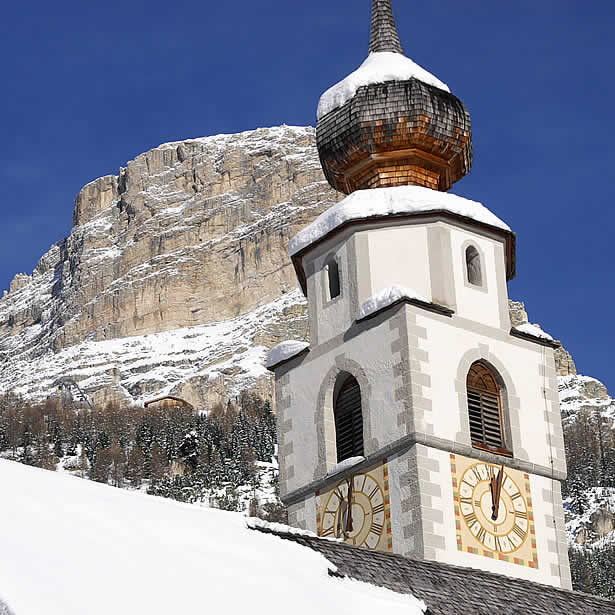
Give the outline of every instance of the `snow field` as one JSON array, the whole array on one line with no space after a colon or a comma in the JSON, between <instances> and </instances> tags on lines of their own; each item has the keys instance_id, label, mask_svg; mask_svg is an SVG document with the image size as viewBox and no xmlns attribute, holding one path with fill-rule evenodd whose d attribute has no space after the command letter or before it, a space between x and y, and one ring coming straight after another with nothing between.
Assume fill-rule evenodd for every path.
<instances>
[{"instance_id":1,"label":"snow field","mask_svg":"<svg viewBox=\"0 0 615 615\"><path fill-rule=\"evenodd\" d=\"M279 608L292 608L297 615L311 615L315 612L332 612L340 615L385 612L391 615L420 615L425 608L417 599L355 581L334 579L328 575L329 564L320 554L291 542L248 529L243 515L191 506L0 460L0 480L4 489L0 517L0 593L15 615L135 615L167 615L171 613L217 611L233 614L246 613L269 615Z\"/></svg>"}]
</instances>

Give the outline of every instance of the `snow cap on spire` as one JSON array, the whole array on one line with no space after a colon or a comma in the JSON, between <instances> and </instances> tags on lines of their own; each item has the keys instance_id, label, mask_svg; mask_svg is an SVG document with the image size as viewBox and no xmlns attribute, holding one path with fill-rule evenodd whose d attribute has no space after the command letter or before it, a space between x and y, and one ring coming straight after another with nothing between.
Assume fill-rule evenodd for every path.
<instances>
[{"instance_id":1,"label":"snow cap on spire","mask_svg":"<svg viewBox=\"0 0 615 615\"><path fill-rule=\"evenodd\" d=\"M369 52L391 52L403 54L403 49L399 37L392 10L391 0L373 0L372 17L372 26Z\"/></svg>"}]
</instances>

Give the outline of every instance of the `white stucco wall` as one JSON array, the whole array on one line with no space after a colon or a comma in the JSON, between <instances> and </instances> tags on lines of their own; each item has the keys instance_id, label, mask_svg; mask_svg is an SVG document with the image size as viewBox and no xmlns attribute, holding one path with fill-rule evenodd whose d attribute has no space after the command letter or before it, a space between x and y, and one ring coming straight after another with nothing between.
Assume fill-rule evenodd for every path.
<instances>
[{"instance_id":1,"label":"white stucco wall","mask_svg":"<svg viewBox=\"0 0 615 615\"><path fill-rule=\"evenodd\" d=\"M394 285L404 286L413 290L430 301L432 296L429 262L429 248L426 225L376 229L365 232L368 244L368 249L370 284L359 296L359 303L363 302L380 291Z\"/></svg>"}]
</instances>

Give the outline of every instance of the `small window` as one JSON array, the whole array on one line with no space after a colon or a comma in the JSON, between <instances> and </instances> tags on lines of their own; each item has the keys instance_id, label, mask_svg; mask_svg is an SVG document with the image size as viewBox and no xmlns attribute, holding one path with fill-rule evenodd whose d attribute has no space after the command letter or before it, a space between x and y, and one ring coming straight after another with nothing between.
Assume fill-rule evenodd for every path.
<instances>
[{"instance_id":1,"label":"small window","mask_svg":"<svg viewBox=\"0 0 615 615\"><path fill-rule=\"evenodd\" d=\"M331 300L337 297L341 294L339 267L337 262L335 259L331 259L327 264L327 271L329 291L329 299Z\"/></svg>"},{"instance_id":2,"label":"small window","mask_svg":"<svg viewBox=\"0 0 615 615\"><path fill-rule=\"evenodd\" d=\"M502 452L505 448L502 426L502 391L494 374L483 362L477 362L471 368L467 377L467 385L468 407L472 444Z\"/></svg>"},{"instance_id":3,"label":"small window","mask_svg":"<svg viewBox=\"0 0 615 615\"><path fill-rule=\"evenodd\" d=\"M480 255L477 249L473 246L469 246L466 251L466 265L468 282L473 285L478 286L483 286L482 277L482 273Z\"/></svg>"},{"instance_id":4,"label":"small window","mask_svg":"<svg viewBox=\"0 0 615 615\"><path fill-rule=\"evenodd\" d=\"M334 402L334 409L336 433L337 457L338 463L346 459L364 454L362 409L360 385L354 377L346 375L346 379L342 383Z\"/></svg>"}]
</instances>

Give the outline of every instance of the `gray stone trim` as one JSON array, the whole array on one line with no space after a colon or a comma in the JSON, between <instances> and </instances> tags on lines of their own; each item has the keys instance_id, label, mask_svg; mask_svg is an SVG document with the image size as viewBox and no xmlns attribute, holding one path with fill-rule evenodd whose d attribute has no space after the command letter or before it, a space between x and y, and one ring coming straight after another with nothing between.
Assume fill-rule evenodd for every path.
<instances>
[{"instance_id":1,"label":"gray stone trim","mask_svg":"<svg viewBox=\"0 0 615 615\"><path fill-rule=\"evenodd\" d=\"M358 281L359 273L358 268L360 264L363 268L368 267L368 262L362 262L358 261L357 236L355 233L347 243L347 264L349 271L348 287L349 293L348 310L349 308L349 322L353 321L359 309L358 288Z\"/></svg>"},{"instance_id":2,"label":"gray stone trim","mask_svg":"<svg viewBox=\"0 0 615 615\"><path fill-rule=\"evenodd\" d=\"M334 252L330 252L325 258L323 262L323 266L319 273L318 277L320 281L321 293L321 298L323 309L340 301L345 297L345 271L342 265L339 253ZM329 293L328 266L332 261L336 262L338 266L339 281L340 289L340 294L334 298L330 298Z\"/></svg>"},{"instance_id":3,"label":"gray stone trim","mask_svg":"<svg viewBox=\"0 0 615 615\"><path fill-rule=\"evenodd\" d=\"M423 495L420 488L418 474L418 456L416 447L413 447L396 460L406 471L401 473L399 480L399 486L401 513L401 527L404 549L402 555L408 557L423 558L425 549L424 538L424 521L422 501Z\"/></svg>"},{"instance_id":4,"label":"gray stone trim","mask_svg":"<svg viewBox=\"0 0 615 615\"><path fill-rule=\"evenodd\" d=\"M310 339L313 346L318 346L319 342L319 324L318 319L319 311L318 301L316 300L317 294L317 286L315 266L314 261L310 261L305 267L308 304L308 322L310 333Z\"/></svg>"},{"instance_id":5,"label":"gray stone trim","mask_svg":"<svg viewBox=\"0 0 615 615\"><path fill-rule=\"evenodd\" d=\"M292 418L288 417L288 411L291 407L290 384L290 376L287 374L276 376L275 383L276 406L278 415L278 428L279 470L279 478L280 494L282 498L289 490L288 484L295 474L294 462L295 464L293 440L289 438L293 428Z\"/></svg>"},{"instance_id":6,"label":"gray stone trim","mask_svg":"<svg viewBox=\"0 0 615 615\"><path fill-rule=\"evenodd\" d=\"M335 437L335 427L333 403L334 390L340 374L344 373L352 375L359 383L361 390L364 444L366 457L381 447L378 440L372 437L372 423L376 418L371 411L372 388L363 368L356 362L347 358L343 353L335 357L335 364L327 373L321 385L317 398L317 405L314 416L314 424L316 428L317 448L317 462L314 473L314 481L322 480L328 470L337 463L337 455Z\"/></svg>"},{"instance_id":7,"label":"gray stone trim","mask_svg":"<svg viewBox=\"0 0 615 615\"><path fill-rule=\"evenodd\" d=\"M429 268L432 293L432 303L439 304L449 307L454 311L456 310L456 294L454 273L451 265L452 253L452 246L450 229L442 223L427 226Z\"/></svg>"},{"instance_id":8,"label":"gray stone trim","mask_svg":"<svg viewBox=\"0 0 615 615\"><path fill-rule=\"evenodd\" d=\"M461 260L464 282L465 287L475 291L482 292L488 294L487 267L486 268L487 260L484 252L478 243L472 239L468 239L462 244L461 251ZM474 247L478 253L480 257L481 276L482 284L478 285L470 283L468 277L466 254L467 249L471 246Z\"/></svg>"},{"instance_id":9,"label":"gray stone trim","mask_svg":"<svg viewBox=\"0 0 615 615\"><path fill-rule=\"evenodd\" d=\"M411 448L417 443L446 452L464 456L496 465L504 464L508 467L539 476L560 480L564 480L566 475L550 467L532 463L518 458L508 458L461 443L433 436L429 434L413 432L391 444L385 446L367 456L365 461L353 467L352 472L360 472L384 458L403 453ZM326 489L334 480L338 481L344 475L336 474L333 478L326 477L320 478L305 486L288 493L280 499L287 505L304 498L316 491Z\"/></svg>"},{"instance_id":10,"label":"gray stone trim","mask_svg":"<svg viewBox=\"0 0 615 615\"><path fill-rule=\"evenodd\" d=\"M393 336L391 343L391 354L393 358L393 370L399 384L395 391L395 400L401 402L397 418L397 425L404 428L401 433L407 434L415 430L413 418L411 372L407 321L403 310L399 310L389 320L389 328L391 332L397 332L397 336Z\"/></svg>"},{"instance_id":11,"label":"gray stone trim","mask_svg":"<svg viewBox=\"0 0 615 615\"><path fill-rule=\"evenodd\" d=\"M288 522L290 526L300 529L307 530L306 507L306 501L299 501L288 506Z\"/></svg>"},{"instance_id":12,"label":"gray stone trim","mask_svg":"<svg viewBox=\"0 0 615 615\"><path fill-rule=\"evenodd\" d=\"M567 475L567 466L559 397L554 351L543 347L541 353L541 361L538 367L539 375L543 380L542 388L544 408L544 417L547 427L546 446L550 453L552 468Z\"/></svg>"},{"instance_id":13,"label":"gray stone trim","mask_svg":"<svg viewBox=\"0 0 615 615\"><path fill-rule=\"evenodd\" d=\"M496 290L497 294L500 320L500 326L502 330L509 331L511 327L507 281L506 261L505 263L506 256L501 260L496 253L495 265L496 279Z\"/></svg>"}]
</instances>

